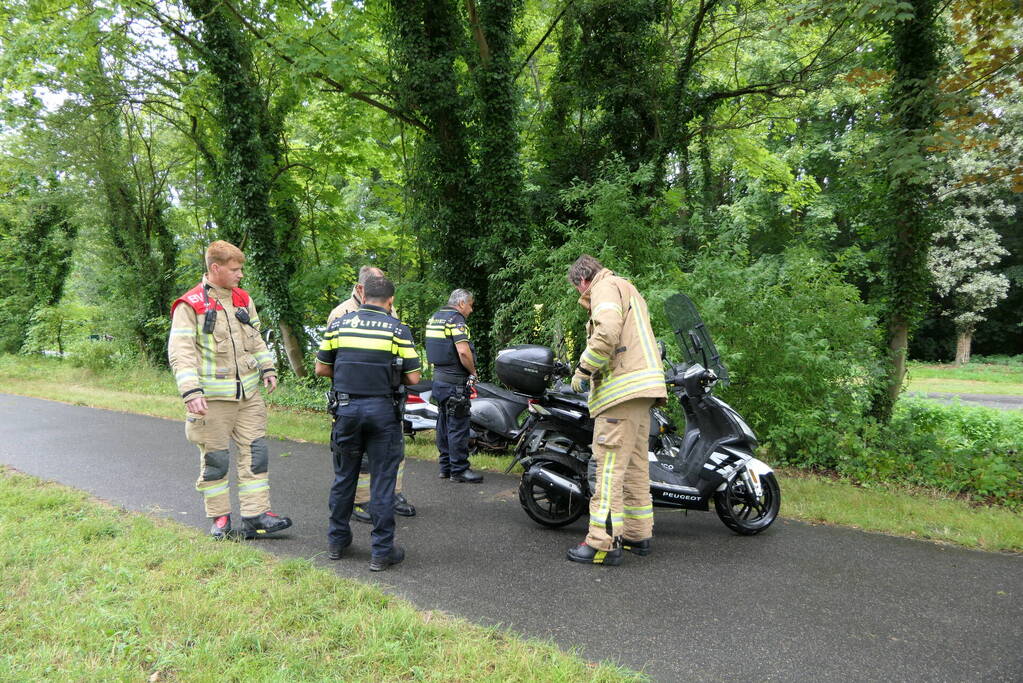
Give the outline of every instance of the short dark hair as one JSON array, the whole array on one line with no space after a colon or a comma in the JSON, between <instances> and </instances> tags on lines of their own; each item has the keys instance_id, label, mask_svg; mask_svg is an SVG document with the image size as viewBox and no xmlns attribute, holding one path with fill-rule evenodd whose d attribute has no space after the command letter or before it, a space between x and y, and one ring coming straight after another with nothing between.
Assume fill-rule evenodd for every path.
<instances>
[{"instance_id":1,"label":"short dark hair","mask_svg":"<svg viewBox=\"0 0 1023 683\"><path fill-rule=\"evenodd\" d=\"M371 276L366 281L364 285L364 296L365 300L385 301L393 296L395 292L395 286L386 276Z\"/></svg>"},{"instance_id":2,"label":"short dark hair","mask_svg":"<svg viewBox=\"0 0 1023 683\"><path fill-rule=\"evenodd\" d=\"M568 281L574 286L579 284L584 280L592 280L603 268L602 264L595 258L587 254L582 254L569 268L567 276Z\"/></svg>"}]
</instances>

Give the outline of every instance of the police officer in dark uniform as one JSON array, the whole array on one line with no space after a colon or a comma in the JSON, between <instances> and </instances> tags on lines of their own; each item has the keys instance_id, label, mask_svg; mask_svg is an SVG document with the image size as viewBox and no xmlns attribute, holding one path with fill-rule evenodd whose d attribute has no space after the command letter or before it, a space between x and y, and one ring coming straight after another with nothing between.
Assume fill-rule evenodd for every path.
<instances>
[{"instance_id":1,"label":"police officer in dark uniform","mask_svg":"<svg viewBox=\"0 0 1023 683\"><path fill-rule=\"evenodd\" d=\"M456 289L451 293L447 305L434 313L426 324L425 343L428 361L434 365L433 384L433 395L439 406L436 436L440 468L439 476L457 482L478 483L483 481L483 476L469 469L468 450L470 404L469 399L470 386L476 382L475 353L466 320L473 309L474 297L467 289Z\"/></svg>"},{"instance_id":2,"label":"police officer in dark uniform","mask_svg":"<svg viewBox=\"0 0 1023 683\"><path fill-rule=\"evenodd\" d=\"M369 567L371 571L381 571L404 560L404 550L394 543L394 490L398 467L403 457L401 419L396 395L400 384L416 384L420 378L420 363L409 328L388 313L393 305L394 285L385 277L371 277L364 285L364 303L358 310L336 319L329 325L317 355L316 375L333 377L332 403L335 419L331 441L335 475L329 499L328 557L339 560L343 551L353 541L350 523L362 453L368 456L371 481L369 510L372 520L372 555Z\"/></svg>"}]
</instances>

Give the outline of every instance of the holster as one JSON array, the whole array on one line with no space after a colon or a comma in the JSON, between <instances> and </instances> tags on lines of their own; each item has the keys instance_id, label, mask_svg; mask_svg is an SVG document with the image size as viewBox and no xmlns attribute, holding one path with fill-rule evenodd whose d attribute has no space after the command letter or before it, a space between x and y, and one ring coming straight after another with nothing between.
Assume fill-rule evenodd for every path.
<instances>
[{"instance_id":1,"label":"holster","mask_svg":"<svg viewBox=\"0 0 1023 683\"><path fill-rule=\"evenodd\" d=\"M456 385L451 395L445 403L445 409L448 416L456 418L464 418L469 416L471 411L470 396L468 387L461 385Z\"/></svg>"},{"instance_id":2,"label":"holster","mask_svg":"<svg viewBox=\"0 0 1023 683\"><path fill-rule=\"evenodd\" d=\"M328 412L336 418L339 407L347 406L350 402L350 395L346 393L330 390L326 392L327 408Z\"/></svg>"}]
</instances>

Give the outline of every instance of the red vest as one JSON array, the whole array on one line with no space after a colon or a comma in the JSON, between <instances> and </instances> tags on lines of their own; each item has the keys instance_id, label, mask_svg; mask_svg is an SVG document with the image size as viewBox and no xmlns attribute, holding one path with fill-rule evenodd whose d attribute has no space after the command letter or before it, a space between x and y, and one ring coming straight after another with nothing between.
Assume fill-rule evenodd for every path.
<instances>
[{"instance_id":1,"label":"red vest","mask_svg":"<svg viewBox=\"0 0 1023 683\"><path fill-rule=\"evenodd\" d=\"M213 297L209 297L209 307L207 307L207 300L203 291L204 284L200 283L174 301L171 308L172 317L177 306L182 303L190 305L195 311L197 315L204 315L209 309L216 310L223 310L222 306ZM247 308L250 300L249 294L242 288L232 288L232 304L237 308Z\"/></svg>"}]
</instances>

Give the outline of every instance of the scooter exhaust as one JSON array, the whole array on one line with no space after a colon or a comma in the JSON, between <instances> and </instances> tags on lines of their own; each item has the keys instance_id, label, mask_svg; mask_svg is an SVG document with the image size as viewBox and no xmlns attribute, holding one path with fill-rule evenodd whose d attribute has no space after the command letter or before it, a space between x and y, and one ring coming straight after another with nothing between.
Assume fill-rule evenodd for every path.
<instances>
[{"instance_id":1,"label":"scooter exhaust","mask_svg":"<svg viewBox=\"0 0 1023 683\"><path fill-rule=\"evenodd\" d=\"M562 502L570 502L581 505L586 504L587 501L580 486L575 482L546 468L541 464L535 464L525 473L524 478L527 483L538 486L548 492L552 499Z\"/></svg>"}]
</instances>

